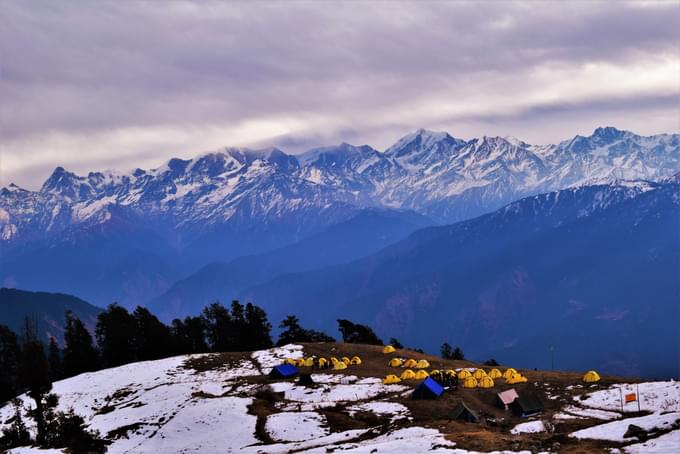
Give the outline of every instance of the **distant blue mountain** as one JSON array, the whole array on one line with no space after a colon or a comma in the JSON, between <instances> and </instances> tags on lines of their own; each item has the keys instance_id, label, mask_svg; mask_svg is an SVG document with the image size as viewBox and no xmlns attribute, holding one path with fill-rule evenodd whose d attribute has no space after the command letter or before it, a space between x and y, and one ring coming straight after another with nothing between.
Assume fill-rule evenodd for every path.
<instances>
[{"instance_id":1,"label":"distant blue mountain","mask_svg":"<svg viewBox=\"0 0 680 454\"><path fill-rule=\"evenodd\" d=\"M78 298L70 295L56 293L32 292L7 288L0 288L0 325L6 325L17 334L21 334L27 317L37 323L37 333L40 339L47 343L50 337L54 337L58 343L63 345L63 335L66 310L70 311L85 324L88 329L94 333L97 316L102 310Z\"/></svg>"},{"instance_id":2,"label":"distant blue mountain","mask_svg":"<svg viewBox=\"0 0 680 454\"><path fill-rule=\"evenodd\" d=\"M192 275L175 283L167 292L149 303L148 307L166 321L176 317L198 314L206 304L219 300L226 302L252 285L265 282L281 274L316 269L331 265L348 262L375 252L390 244L402 239L414 231L432 222L426 218L409 211L368 209L360 212L348 220L335 225L322 232L290 245L262 254L242 257L229 262L216 262L208 265Z\"/></svg>"},{"instance_id":3,"label":"distant blue mountain","mask_svg":"<svg viewBox=\"0 0 680 454\"><path fill-rule=\"evenodd\" d=\"M612 184L574 188L522 199L490 214L448 226L426 228L364 259L320 270L282 276L248 290L242 295L266 307L274 321L289 313L301 315L304 324L330 329L339 316L372 325L383 338L396 337L407 345L418 346L433 352L445 341L462 347L469 356L480 361L492 357L505 364L542 369L550 367L549 347L554 346L557 368L579 370L593 368L610 373L647 376L678 376L678 332L680 284L680 185L675 179L664 183Z\"/></svg>"},{"instance_id":4,"label":"distant blue mountain","mask_svg":"<svg viewBox=\"0 0 680 454\"><path fill-rule=\"evenodd\" d=\"M658 181L680 171L680 134L643 135L608 127L552 145L533 145L511 137L484 137L465 140L444 133L420 129L403 137L385 151L347 144L317 148L295 157L275 148L259 150L229 148L188 159L171 159L156 169L126 172L104 171L78 175L58 166L38 191L28 191L11 184L0 190L0 285L36 290L72 293L101 306L116 300L127 306L145 303L169 291L176 281L189 277L212 262L228 262L240 257L262 254L309 238L348 220L367 209L413 211L440 225L472 218L490 212L520 198L571 187L623 180ZM283 266L282 272L299 270Z\"/></svg>"}]
</instances>

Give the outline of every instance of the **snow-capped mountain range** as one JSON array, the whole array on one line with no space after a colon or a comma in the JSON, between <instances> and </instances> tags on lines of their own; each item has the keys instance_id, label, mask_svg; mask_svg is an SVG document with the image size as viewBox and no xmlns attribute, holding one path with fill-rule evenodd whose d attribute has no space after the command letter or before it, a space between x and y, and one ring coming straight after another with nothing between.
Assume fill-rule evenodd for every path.
<instances>
[{"instance_id":1,"label":"snow-capped mountain range","mask_svg":"<svg viewBox=\"0 0 680 454\"><path fill-rule=\"evenodd\" d=\"M513 138L490 137L462 140L443 132L417 131L402 138L382 153L369 146L341 145L314 149L295 157L278 149L254 150L231 148L202 155L190 160L172 159L159 168L150 170L137 169L130 173L93 172L81 177L58 166L39 191L24 190L12 184L0 190L0 242L9 245L54 237L64 238L92 227L113 223L141 224L169 236L180 248L226 224L253 223L298 223L301 218L314 225L320 214L326 219L343 219L352 208L381 207L412 210L429 217L436 222L454 222L490 211L521 197L587 183L617 180L658 180L680 171L680 134L644 136L610 127L596 129L590 137L579 136L553 145L531 145Z\"/></svg>"}]
</instances>

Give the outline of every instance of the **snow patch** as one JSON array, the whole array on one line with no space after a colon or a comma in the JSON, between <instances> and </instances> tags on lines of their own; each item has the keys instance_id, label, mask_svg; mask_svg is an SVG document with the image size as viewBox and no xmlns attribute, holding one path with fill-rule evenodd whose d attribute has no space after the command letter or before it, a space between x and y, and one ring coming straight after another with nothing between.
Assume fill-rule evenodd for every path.
<instances>
[{"instance_id":1,"label":"snow patch","mask_svg":"<svg viewBox=\"0 0 680 454\"><path fill-rule=\"evenodd\" d=\"M276 441L302 441L319 438L328 435L329 431L325 426L326 422L323 416L314 412L283 412L268 416L265 427L268 434Z\"/></svg>"},{"instance_id":2,"label":"snow patch","mask_svg":"<svg viewBox=\"0 0 680 454\"><path fill-rule=\"evenodd\" d=\"M647 431L654 429L667 429L671 427L678 421L680 421L680 413L675 412L664 414L653 414L640 417L628 418L618 421L611 422L580 430L569 435L578 439L593 439L614 441L621 442L626 441L624 435L628 429L628 426L632 424L638 426Z\"/></svg>"},{"instance_id":3,"label":"snow patch","mask_svg":"<svg viewBox=\"0 0 680 454\"><path fill-rule=\"evenodd\" d=\"M294 359L303 358L303 348L301 345L291 344L283 346L254 352L251 357L258 363L263 374L268 374L276 366L282 364L286 358L292 358Z\"/></svg>"},{"instance_id":4,"label":"snow patch","mask_svg":"<svg viewBox=\"0 0 680 454\"><path fill-rule=\"evenodd\" d=\"M536 433L545 432L546 428L543 422L539 420L540 421L532 421L519 424L514 427L511 431L512 434L531 433Z\"/></svg>"}]
</instances>

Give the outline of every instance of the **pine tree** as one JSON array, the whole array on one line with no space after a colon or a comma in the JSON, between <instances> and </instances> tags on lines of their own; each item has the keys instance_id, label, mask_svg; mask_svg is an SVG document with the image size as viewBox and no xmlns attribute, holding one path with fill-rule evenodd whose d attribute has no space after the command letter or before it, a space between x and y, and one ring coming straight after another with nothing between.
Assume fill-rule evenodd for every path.
<instances>
[{"instance_id":1,"label":"pine tree","mask_svg":"<svg viewBox=\"0 0 680 454\"><path fill-rule=\"evenodd\" d=\"M234 346L232 327L233 323L229 311L219 303L215 302L203 309L202 318L206 336L210 348L212 352L233 351L233 344Z\"/></svg>"},{"instance_id":2,"label":"pine tree","mask_svg":"<svg viewBox=\"0 0 680 454\"><path fill-rule=\"evenodd\" d=\"M243 305L239 301L235 300L231 304L231 319L230 336L232 339L232 344L229 348L229 350L236 351L244 351L248 350L247 346L246 325L245 314Z\"/></svg>"},{"instance_id":3,"label":"pine tree","mask_svg":"<svg viewBox=\"0 0 680 454\"><path fill-rule=\"evenodd\" d=\"M49 367L43 344L37 338L37 324L34 320L27 317L25 321L24 328L22 335L20 373L20 382L26 390L28 396L33 399L36 405L32 413L36 422L37 431L36 442L42 446L45 436L45 413L44 398L51 389L52 385L49 374Z\"/></svg>"},{"instance_id":4,"label":"pine tree","mask_svg":"<svg viewBox=\"0 0 680 454\"><path fill-rule=\"evenodd\" d=\"M53 382L59 380L63 377L63 369L62 354L60 349L54 337L52 335L49 340L48 349L48 362L50 374L50 378Z\"/></svg>"},{"instance_id":5,"label":"pine tree","mask_svg":"<svg viewBox=\"0 0 680 454\"><path fill-rule=\"evenodd\" d=\"M359 343L377 345L381 345L382 341L377 336L369 326L359 324L355 324L348 320L338 319L339 332L340 330L344 342L351 343Z\"/></svg>"},{"instance_id":6,"label":"pine tree","mask_svg":"<svg viewBox=\"0 0 680 454\"><path fill-rule=\"evenodd\" d=\"M99 363L98 352L94 346L92 337L90 333L86 328L82 321L75 317L71 311L67 311L65 315L64 345L63 356L63 373L64 377L68 377L95 370L99 367Z\"/></svg>"},{"instance_id":7,"label":"pine tree","mask_svg":"<svg viewBox=\"0 0 680 454\"><path fill-rule=\"evenodd\" d=\"M11 424L2 430L2 437L0 437L0 451L7 449L29 445L31 441L30 433L24 421L22 414L23 405L21 399L16 398L11 401L14 408L14 414Z\"/></svg>"},{"instance_id":8,"label":"pine tree","mask_svg":"<svg viewBox=\"0 0 680 454\"><path fill-rule=\"evenodd\" d=\"M4 403L15 396L19 393L19 382L18 384L20 350L16 334L6 326L0 324L0 404Z\"/></svg>"},{"instance_id":9,"label":"pine tree","mask_svg":"<svg viewBox=\"0 0 680 454\"><path fill-rule=\"evenodd\" d=\"M133 337L137 360L151 360L166 357L172 354L171 347L171 336L170 329L158 320L148 309L138 306L132 314L135 324L135 329Z\"/></svg>"},{"instance_id":10,"label":"pine tree","mask_svg":"<svg viewBox=\"0 0 680 454\"><path fill-rule=\"evenodd\" d=\"M186 317L183 321L179 319L172 320L171 334L172 336L173 348L176 354L202 353L210 351L206 341L205 327L203 318L199 317Z\"/></svg>"},{"instance_id":11,"label":"pine tree","mask_svg":"<svg viewBox=\"0 0 680 454\"><path fill-rule=\"evenodd\" d=\"M404 348L402 344L399 341L399 340L393 337L389 339L389 345L391 345L395 348L398 349L402 349Z\"/></svg>"},{"instance_id":12,"label":"pine tree","mask_svg":"<svg viewBox=\"0 0 680 454\"><path fill-rule=\"evenodd\" d=\"M279 346L297 342L304 342L306 335L305 330L300 326L298 317L289 314L281 323L278 327L283 330L280 334L276 345Z\"/></svg>"},{"instance_id":13,"label":"pine tree","mask_svg":"<svg viewBox=\"0 0 680 454\"><path fill-rule=\"evenodd\" d=\"M261 308L248 302L245 309L245 315L246 327L244 336L246 340L245 350L256 350L269 348L273 345L271 337L271 333L272 325L269 323L266 312Z\"/></svg>"},{"instance_id":14,"label":"pine tree","mask_svg":"<svg viewBox=\"0 0 680 454\"><path fill-rule=\"evenodd\" d=\"M135 325L135 321L131 314L124 308L116 303L107 306L107 309L99 314L95 332L97 341L101 354L102 364L106 367L113 367L129 363L135 361L135 348L134 343Z\"/></svg>"},{"instance_id":15,"label":"pine tree","mask_svg":"<svg viewBox=\"0 0 680 454\"><path fill-rule=\"evenodd\" d=\"M440 350L441 354L441 357L448 360L453 359L453 350L451 345L445 342L441 346Z\"/></svg>"},{"instance_id":16,"label":"pine tree","mask_svg":"<svg viewBox=\"0 0 680 454\"><path fill-rule=\"evenodd\" d=\"M276 345L280 346L291 343L300 342L335 342L334 338L322 332L314 330L307 330L302 328L299 323L299 319L293 315L289 315L283 320L279 326L283 330L280 335Z\"/></svg>"}]
</instances>

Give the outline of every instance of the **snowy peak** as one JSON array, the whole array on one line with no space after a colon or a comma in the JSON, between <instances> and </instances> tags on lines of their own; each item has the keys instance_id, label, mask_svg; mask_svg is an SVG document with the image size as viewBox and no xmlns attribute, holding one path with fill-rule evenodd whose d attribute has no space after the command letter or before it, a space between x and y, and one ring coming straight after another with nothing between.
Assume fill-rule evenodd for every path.
<instances>
[{"instance_id":1,"label":"snowy peak","mask_svg":"<svg viewBox=\"0 0 680 454\"><path fill-rule=\"evenodd\" d=\"M3 195L7 195L21 193L23 192L26 193L30 192L26 190L13 183L11 183L6 187L2 188L0 191Z\"/></svg>"},{"instance_id":2,"label":"snowy peak","mask_svg":"<svg viewBox=\"0 0 680 454\"><path fill-rule=\"evenodd\" d=\"M596 140L601 143L611 143L617 140L621 140L627 136L632 135L632 133L609 126L605 127L600 127L596 128L590 138Z\"/></svg>"},{"instance_id":3,"label":"snowy peak","mask_svg":"<svg viewBox=\"0 0 680 454\"><path fill-rule=\"evenodd\" d=\"M41 189L41 192L61 196L72 201L78 201L87 199L95 195L93 188L86 179L71 172L66 171L63 167L60 166L55 169L50 177L46 180Z\"/></svg>"},{"instance_id":4,"label":"snowy peak","mask_svg":"<svg viewBox=\"0 0 680 454\"><path fill-rule=\"evenodd\" d=\"M277 148L254 150L246 148L226 148L189 159L172 158L159 168L149 170L137 169L128 173L106 171L89 173L84 177L57 167L38 193L9 186L0 193L0 207L11 221L14 240L27 231L57 233L86 221L109 219L97 212L110 212L117 205L170 231L187 228L206 229L237 218L260 222L274 215L280 218L302 210L325 210L336 204L360 208L379 207L409 209L442 222L453 222L491 211L520 198L598 181L633 180L659 181L677 174L680 169L680 134L664 134L645 137L611 127L600 127L587 137L579 136L555 145L534 146L516 138L486 136L465 141L448 134L420 129L401 138L383 153L367 145L357 146L346 143L313 149L298 156L289 155Z\"/></svg>"},{"instance_id":5,"label":"snowy peak","mask_svg":"<svg viewBox=\"0 0 680 454\"><path fill-rule=\"evenodd\" d=\"M403 137L392 146L387 149L384 154L395 162L400 166L412 173L422 173L422 171L433 166L438 166L446 163L456 156L461 149L466 145L465 141L455 138L444 132L436 132L420 129L415 132Z\"/></svg>"},{"instance_id":6,"label":"snowy peak","mask_svg":"<svg viewBox=\"0 0 680 454\"><path fill-rule=\"evenodd\" d=\"M385 151L386 155L398 158L414 153L421 153L427 151L451 149L459 148L466 143L459 139L454 138L445 132L435 132L423 129L418 130L403 137Z\"/></svg>"},{"instance_id":7,"label":"snowy peak","mask_svg":"<svg viewBox=\"0 0 680 454\"><path fill-rule=\"evenodd\" d=\"M619 142L626 140L632 140L641 139L640 137L631 132L609 126L607 127L599 127L594 130L592 134L588 137L577 135L572 139L561 143L560 146L566 150L578 153L587 153L603 147L607 147Z\"/></svg>"}]
</instances>

